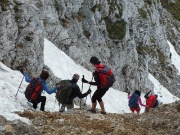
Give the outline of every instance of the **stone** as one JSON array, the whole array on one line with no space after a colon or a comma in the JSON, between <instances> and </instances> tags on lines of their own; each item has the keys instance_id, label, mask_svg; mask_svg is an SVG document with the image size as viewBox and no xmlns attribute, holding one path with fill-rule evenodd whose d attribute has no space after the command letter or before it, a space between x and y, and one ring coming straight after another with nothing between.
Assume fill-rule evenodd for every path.
<instances>
[{"instance_id":1,"label":"stone","mask_svg":"<svg viewBox=\"0 0 180 135\"><path fill-rule=\"evenodd\" d=\"M5 135L13 135L13 131L14 133L13 129L14 130L12 126L10 125L6 125L4 126L5 130Z\"/></svg>"}]
</instances>

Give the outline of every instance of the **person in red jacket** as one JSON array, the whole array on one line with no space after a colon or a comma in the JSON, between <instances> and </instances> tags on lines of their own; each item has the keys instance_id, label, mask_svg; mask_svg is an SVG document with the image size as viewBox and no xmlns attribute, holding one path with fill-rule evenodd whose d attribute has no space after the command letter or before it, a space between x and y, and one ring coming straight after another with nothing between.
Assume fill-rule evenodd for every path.
<instances>
[{"instance_id":1,"label":"person in red jacket","mask_svg":"<svg viewBox=\"0 0 180 135\"><path fill-rule=\"evenodd\" d=\"M148 111L150 108L153 108L158 106L158 100L157 100L158 95L157 94L150 94L151 93L151 90L144 96L146 98L146 111ZM150 95L149 95L150 94Z\"/></svg>"},{"instance_id":2,"label":"person in red jacket","mask_svg":"<svg viewBox=\"0 0 180 135\"><path fill-rule=\"evenodd\" d=\"M92 106L90 110L87 110L93 113L96 113L97 100L99 104L101 109L101 114L106 114L106 113L103 100L102 99L102 98L106 93L108 91L109 87L107 87L103 88L101 82L102 81L100 77L98 71L97 73L97 69L103 66L97 57L93 56L92 58L91 56L90 62L96 69L94 73L93 71L93 74L95 82L89 81L85 80L87 79L82 78L82 82L84 83L88 83L88 84L97 86L97 90L94 93L92 97Z\"/></svg>"}]
</instances>

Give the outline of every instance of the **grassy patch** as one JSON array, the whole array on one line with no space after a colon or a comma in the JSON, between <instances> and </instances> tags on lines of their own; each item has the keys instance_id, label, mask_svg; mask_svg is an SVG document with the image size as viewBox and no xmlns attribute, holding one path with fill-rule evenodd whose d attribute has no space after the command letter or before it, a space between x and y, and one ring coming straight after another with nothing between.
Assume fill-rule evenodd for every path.
<instances>
[{"instance_id":1,"label":"grassy patch","mask_svg":"<svg viewBox=\"0 0 180 135\"><path fill-rule=\"evenodd\" d=\"M100 4L98 4L94 6L91 10L94 12L97 10L100 11L102 10L102 5Z\"/></svg>"},{"instance_id":2,"label":"grassy patch","mask_svg":"<svg viewBox=\"0 0 180 135\"><path fill-rule=\"evenodd\" d=\"M80 11L75 15L70 16L74 19L77 19L79 21L77 22L82 22L85 17L81 11Z\"/></svg>"},{"instance_id":3,"label":"grassy patch","mask_svg":"<svg viewBox=\"0 0 180 135\"><path fill-rule=\"evenodd\" d=\"M145 0L145 2L151 6L152 4L152 0Z\"/></svg>"},{"instance_id":4,"label":"grassy patch","mask_svg":"<svg viewBox=\"0 0 180 135\"><path fill-rule=\"evenodd\" d=\"M146 11L141 8L139 8L138 11L141 17L145 19L147 18L147 14Z\"/></svg>"},{"instance_id":5,"label":"grassy patch","mask_svg":"<svg viewBox=\"0 0 180 135\"><path fill-rule=\"evenodd\" d=\"M21 18L19 14L20 10L19 12L19 6L23 5L22 4L15 0L12 1L15 3L14 9L15 15L15 19L17 23L20 19Z\"/></svg>"},{"instance_id":6,"label":"grassy patch","mask_svg":"<svg viewBox=\"0 0 180 135\"><path fill-rule=\"evenodd\" d=\"M61 20L63 24L62 23L63 27L67 28L69 24L69 21L66 19L61 19Z\"/></svg>"},{"instance_id":7,"label":"grassy patch","mask_svg":"<svg viewBox=\"0 0 180 135\"><path fill-rule=\"evenodd\" d=\"M122 5L118 5L115 1L116 0L108 0L109 8L109 15L113 13L116 9L116 7L117 7L119 11L119 16L117 17L117 14L116 17L119 18L121 18L123 10L122 7Z\"/></svg>"},{"instance_id":8,"label":"grassy patch","mask_svg":"<svg viewBox=\"0 0 180 135\"><path fill-rule=\"evenodd\" d=\"M150 46L145 46L139 45L139 47L138 45L136 49L138 54L143 55L148 54L150 56L155 56L156 55L158 57L161 64L164 64L166 61L165 54L164 56L163 52L159 51L161 50L157 48L156 45Z\"/></svg>"},{"instance_id":9,"label":"grassy patch","mask_svg":"<svg viewBox=\"0 0 180 135\"><path fill-rule=\"evenodd\" d=\"M159 50L157 50L160 63L163 64L165 63L165 57L163 53L158 49Z\"/></svg>"},{"instance_id":10,"label":"grassy patch","mask_svg":"<svg viewBox=\"0 0 180 135\"><path fill-rule=\"evenodd\" d=\"M120 8L119 4L117 7L119 11L119 15L120 19L123 13L122 4Z\"/></svg>"},{"instance_id":11,"label":"grassy patch","mask_svg":"<svg viewBox=\"0 0 180 135\"><path fill-rule=\"evenodd\" d=\"M77 18L79 22L83 21L84 16L85 17L82 12L79 11L78 14Z\"/></svg>"},{"instance_id":12,"label":"grassy patch","mask_svg":"<svg viewBox=\"0 0 180 135\"><path fill-rule=\"evenodd\" d=\"M122 40L124 37L126 33L126 22L123 20L117 21L113 23L107 16L105 19L106 27L106 28L109 34L109 38L112 39L117 39Z\"/></svg>"},{"instance_id":13,"label":"grassy patch","mask_svg":"<svg viewBox=\"0 0 180 135\"><path fill-rule=\"evenodd\" d=\"M113 0L108 0L109 8L109 14L113 13L115 11L116 7L115 1Z\"/></svg>"},{"instance_id":14,"label":"grassy patch","mask_svg":"<svg viewBox=\"0 0 180 135\"><path fill-rule=\"evenodd\" d=\"M8 0L1 0L0 3L0 4L2 11L7 11Z\"/></svg>"},{"instance_id":15,"label":"grassy patch","mask_svg":"<svg viewBox=\"0 0 180 135\"><path fill-rule=\"evenodd\" d=\"M89 38L91 34L90 32L84 29L83 28L83 33L87 39L88 38Z\"/></svg>"},{"instance_id":16,"label":"grassy patch","mask_svg":"<svg viewBox=\"0 0 180 135\"><path fill-rule=\"evenodd\" d=\"M180 0L174 0L174 2L170 2L169 0L160 0L161 3L163 8L167 9L169 13L170 12L174 18L175 19L179 21L180 21Z\"/></svg>"},{"instance_id":17,"label":"grassy patch","mask_svg":"<svg viewBox=\"0 0 180 135\"><path fill-rule=\"evenodd\" d=\"M139 47L138 45L136 49L138 53L138 54L142 55L146 53L151 56L154 55L155 55L156 52L154 51L156 50L155 46L148 46L150 47L146 46L139 45Z\"/></svg>"},{"instance_id":18,"label":"grassy patch","mask_svg":"<svg viewBox=\"0 0 180 135\"><path fill-rule=\"evenodd\" d=\"M167 69L165 70L168 77L172 79L174 78L173 72L174 72L172 68L173 67L167 67L169 68L165 68Z\"/></svg>"}]
</instances>

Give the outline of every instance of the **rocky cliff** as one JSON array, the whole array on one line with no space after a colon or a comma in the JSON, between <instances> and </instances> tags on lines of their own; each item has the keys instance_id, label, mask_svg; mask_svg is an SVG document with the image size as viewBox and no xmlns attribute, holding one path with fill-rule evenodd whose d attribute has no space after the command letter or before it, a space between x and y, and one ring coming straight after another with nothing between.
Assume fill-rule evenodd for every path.
<instances>
[{"instance_id":1,"label":"rocky cliff","mask_svg":"<svg viewBox=\"0 0 180 135\"><path fill-rule=\"evenodd\" d=\"M89 58L93 55L99 57L102 62L112 67L115 73L117 81L114 87L122 91L130 91L136 89L148 88L152 90L153 86L147 77L148 73L152 74L169 90L178 97L180 97L180 87L178 83L180 80L177 69L171 63L171 56L167 42L168 39L173 45L178 53L180 54L180 48L179 44L180 40L180 17L178 13L179 12L180 4L179 0L93 0L89 1L87 0L14 0L0 0L0 61L13 69L19 69L25 66L33 73L32 75L39 73L43 66L43 39L46 38L52 42L59 48L65 52L78 63L92 71L92 67L89 62Z\"/></svg>"}]
</instances>

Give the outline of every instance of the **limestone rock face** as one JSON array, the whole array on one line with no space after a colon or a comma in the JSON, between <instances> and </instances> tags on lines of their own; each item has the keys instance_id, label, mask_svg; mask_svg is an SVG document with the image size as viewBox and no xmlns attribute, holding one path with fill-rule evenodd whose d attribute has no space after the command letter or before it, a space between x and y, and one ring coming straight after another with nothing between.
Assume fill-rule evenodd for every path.
<instances>
[{"instance_id":1,"label":"limestone rock face","mask_svg":"<svg viewBox=\"0 0 180 135\"><path fill-rule=\"evenodd\" d=\"M154 87L148 79L148 74L151 73L163 85L174 94L180 98L180 85L177 84L180 80L177 69L171 63L171 56L167 40L171 42L175 48L178 54L180 54L180 47L178 46L180 42L180 21L177 8L168 8L171 7L180 7L179 1L169 1L165 3L163 0L156 1L152 0L118 0L96 0L86 1L80 0L76 1L72 0L67 1L63 0L41 0L37 1L25 0L3 0L0 5L0 53L0 60L8 66L14 69L18 69L26 65L33 75L39 74L43 66L43 38L46 38L55 44L59 48L66 53L73 59L91 71L92 67L89 60L92 55L96 55L101 61L111 67L114 71L117 80L114 87L122 91L132 91L135 89L140 89L144 92L146 88L151 89Z\"/></svg>"}]
</instances>

